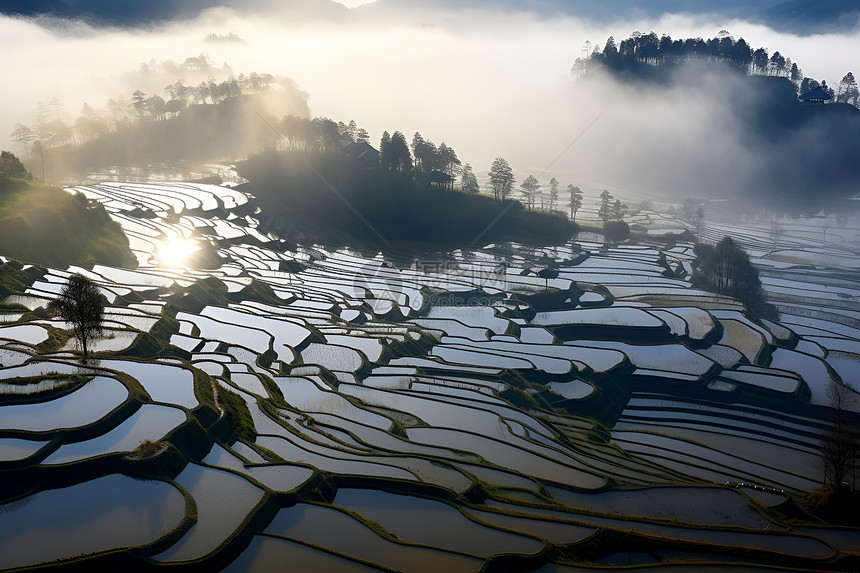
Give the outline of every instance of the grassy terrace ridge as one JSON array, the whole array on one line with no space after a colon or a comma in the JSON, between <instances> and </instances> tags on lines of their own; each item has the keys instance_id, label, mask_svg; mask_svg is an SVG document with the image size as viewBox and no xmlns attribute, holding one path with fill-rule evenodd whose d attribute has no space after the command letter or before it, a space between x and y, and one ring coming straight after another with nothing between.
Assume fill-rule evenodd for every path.
<instances>
[{"instance_id":1,"label":"grassy terrace ridge","mask_svg":"<svg viewBox=\"0 0 860 573\"><path fill-rule=\"evenodd\" d=\"M295 241L318 241L347 244L351 237L375 243L382 239L393 244L416 243L456 246L480 245L502 239L542 245L563 243L576 232L577 226L561 213L541 213L528 211L517 201L496 202L490 197L422 185L405 173L386 173L376 169L360 169L346 156L334 153L318 154L265 152L238 164L237 172L251 182L241 189L254 194L262 210L261 223L268 230Z\"/></svg>"},{"instance_id":2,"label":"grassy terrace ridge","mask_svg":"<svg viewBox=\"0 0 860 573\"><path fill-rule=\"evenodd\" d=\"M65 268L69 265L89 265L97 263L126 267L136 266L136 260L130 250L128 240L119 225L111 220L103 207L96 203L90 203L81 195L73 196L58 188L23 179L16 179L0 174L0 251L6 256L29 262Z\"/></svg>"}]
</instances>

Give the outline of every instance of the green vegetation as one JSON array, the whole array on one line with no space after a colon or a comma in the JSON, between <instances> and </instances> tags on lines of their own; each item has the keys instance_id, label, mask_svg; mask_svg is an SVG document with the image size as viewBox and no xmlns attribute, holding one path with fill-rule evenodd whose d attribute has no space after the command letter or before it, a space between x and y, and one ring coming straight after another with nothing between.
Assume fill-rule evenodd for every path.
<instances>
[{"instance_id":1,"label":"green vegetation","mask_svg":"<svg viewBox=\"0 0 860 573\"><path fill-rule=\"evenodd\" d=\"M0 154L0 176L7 177L11 179L32 179L32 175L15 155L7 151L2 151Z\"/></svg>"},{"instance_id":2,"label":"green vegetation","mask_svg":"<svg viewBox=\"0 0 860 573\"><path fill-rule=\"evenodd\" d=\"M136 265L136 259L131 252L127 238L118 224L112 221L101 205L90 203L81 195L73 196L56 187L47 186L24 179L16 179L0 174L0 250L4 255L25 261L64 268L71 264L86 265L97 263L129 267Z\"/></svg>"},{"instance_id":3,"label":"green vegetation","mask_svg":"<svg viewBox=\"0 0 860 573\"><path fill-rule=\"evenodd\" d=\"M34 267L24 270L24 265L18 261L12 260L4 263L0 262L0 300L1 300L12 294L19 294L24 292L32 283L43 275L46 270ZM27 309L21 305L4 305L3 309L11 311L26 311Z\"/></svg>"},{"instance_id":4,"label":"green vegetation","mask_svg":"<svg viewBox=\"0 0 860 573\"><path fill-rule=\"evenodd\" d=\"M238 173L250 181L246 189L255 195L260 203L262 224L279 235L294 240L322 240L337 242L351 236L370 241L401 241L430 242L448 245L466 245L477 241L514 240L535 243L556 243L566 241L577 228L561 213L538 213L525 211L520 203L508 200L496 201L486 196L424 185L405 172L360 168L346 156L334 153L268 152L238 164Z\"/></svg>"}]
</instances>

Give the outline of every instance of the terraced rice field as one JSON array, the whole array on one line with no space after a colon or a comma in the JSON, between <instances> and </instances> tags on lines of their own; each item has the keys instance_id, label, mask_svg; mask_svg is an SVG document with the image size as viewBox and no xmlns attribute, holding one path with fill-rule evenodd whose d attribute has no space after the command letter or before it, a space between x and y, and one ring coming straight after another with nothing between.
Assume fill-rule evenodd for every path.
<instances>
[{"instance_id":1,"label":"terraced rice field","mask_svg":"<svg viewBox=\"0 0 860 573\"><path fill-rule=\"evenodd\" d=\"M60 563L86 569L179 568L262 572L286 563L302 571L602 571L620 566L676 571L710 564L709 570L754 571L766 566L804 570L850 570L859 562L860 534L848 529L800 526L787 521L797 496L822 485L818 443L831 422L827 386L842 382L854 385L860 353L860 315L849 305L860 293L850 241L827 249L829 267L810 267L803 234L785 233L783 249L764 250L765 239L753 230L741 234L764 271L765 286L784 314L779 324L753 318L738 301L691 288L692 244L607 246L578 240L547 249L510 244L422 256L310 245L293 246L259 231L253 197L232 188L194 184L107 183L70 189L102 203L127 232L140 265L135 269L25 268L33 280L0 322L0 569ZM53 341L68 326L39 312L75 271L94 279L108 300L108 338L96 342L92 359L82 364L71 340ZM217 253L219 264L208 269L186 266L181 258L202 249ZM654 215L636 215L654 231L682 232L682 223ZM554 280L537 276L548 266L559 272Z\"/></svg>"}]
</instances>

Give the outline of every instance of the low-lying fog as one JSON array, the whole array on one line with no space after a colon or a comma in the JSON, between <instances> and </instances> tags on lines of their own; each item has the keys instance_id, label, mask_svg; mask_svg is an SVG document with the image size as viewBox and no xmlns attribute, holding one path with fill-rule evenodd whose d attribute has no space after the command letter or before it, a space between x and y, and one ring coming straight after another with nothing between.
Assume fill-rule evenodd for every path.
<instances>
[{"instance_id":1,"label":"low-lying fog","mask_svg":"<svg viewBox=\"0 0 860 573\"><path fill-rule=\"evenodd\" d=\"M803 37L779 33L757 24L668 14L657 21L631 21L599 26L567 17L547 19L528 14L467 10L417 13L385 18L358 8L345 19L296 18L212 8L195 19L132 30L96 29L82 23L31 21L0 16L0 43L6 79L0 115L0 137L10 134L16 123L33 123L37 99L46 102L56 97L63 103L67 122L77 117L84 102L102 108L109 97L129 102L134 89L153 94L179 79L164 62L205 54L214 65L236 73L265 72L290 78L307 93L311 115L347 122L354 118L376 145L383 130L404 132L410 140L416 130L436 144L445 142L482 177L496 155L507 158L520 182L530 173L545 183L553 174L562 182L621 190L638 188L695 195L747 187L760 170L773 168L768 149L751 149L735 110L750 103L748 90L726 76L690 68L667 84L631 87L605 77L575 82L569 70L587 42L601 46L611 34L620 42L635 30L678 37L714 37L722 28L756 48L762 46L791 58L807 75L835 86L849 69L860 73L860 33ZM204 41L206 34L232 34L245 41ZM3 146L21 152L7 141Z\"/></svg>"}]
</instances>

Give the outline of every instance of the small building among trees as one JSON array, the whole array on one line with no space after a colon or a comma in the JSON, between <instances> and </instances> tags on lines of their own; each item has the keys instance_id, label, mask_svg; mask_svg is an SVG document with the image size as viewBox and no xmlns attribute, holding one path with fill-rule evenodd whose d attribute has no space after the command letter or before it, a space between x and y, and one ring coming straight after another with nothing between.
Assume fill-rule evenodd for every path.
<instances>
[{"instance_id":1,"label":"small building among trees","mask_svg":"<svg viewBox=\"0 0 860 573\"><path fill-rule=\"evenodd\" d=\"M799 96L800 101L805 104L815 105L828 103L832 100L832 96L820 86Z\"/></svg>"},{"instance_id":2,"label":"small building among trees","mask_svg":"<svg viewBox=\"0 0 860 573\"><path fill-rule=\"evenodd\" d=\"M365 142L349 142L344 147L344 153L354 159L357 166L361 168L365 168L370 169L379 167L379 152L369 144Z\"/></svg>"},{"instance_id":3,"label":"small building among trees","mask_svg":"<svg viewBox=\"0 0 860 573\"><path fill-rule=\"evenodd\" d=\"M450 175L439 170L434 169L426 175L426 181L429 186L437 186L448 189L453 189L454 178Z\"/></svg>"}]
</instances>

